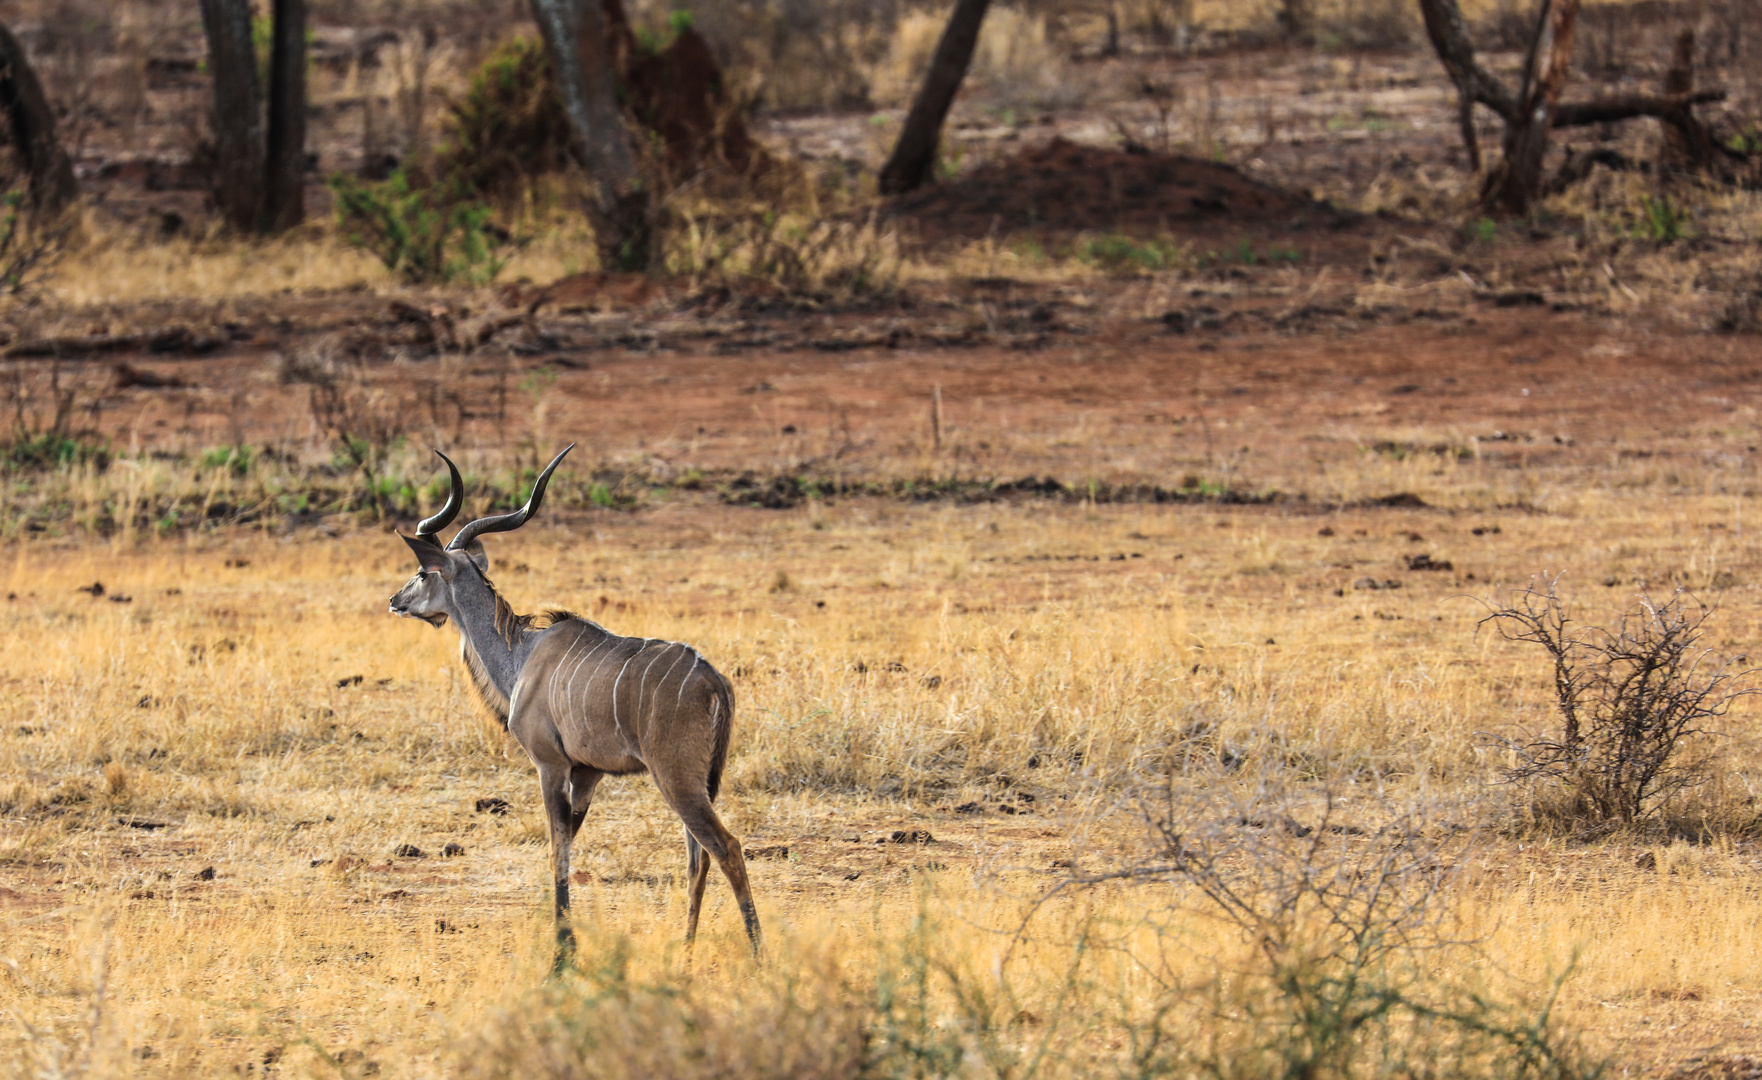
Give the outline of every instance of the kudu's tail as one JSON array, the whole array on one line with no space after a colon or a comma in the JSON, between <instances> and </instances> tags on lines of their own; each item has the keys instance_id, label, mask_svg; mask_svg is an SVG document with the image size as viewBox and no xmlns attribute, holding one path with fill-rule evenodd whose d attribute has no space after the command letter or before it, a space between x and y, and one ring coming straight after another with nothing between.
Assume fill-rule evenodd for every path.
<instances>
[{"instance_id":1,"label":"kudu's tail","mask_svg":"<svg viewBox=\"0 0 1762 1080\"><path fill-rule=\"evenodd\" d=\"M713 725L713 739L712 754L707 780L707 791L711 801L717 798L732 734L735 700L732 684L717 671L717 684L713 693L710 706Z\"/></svg>"}]
</instances>

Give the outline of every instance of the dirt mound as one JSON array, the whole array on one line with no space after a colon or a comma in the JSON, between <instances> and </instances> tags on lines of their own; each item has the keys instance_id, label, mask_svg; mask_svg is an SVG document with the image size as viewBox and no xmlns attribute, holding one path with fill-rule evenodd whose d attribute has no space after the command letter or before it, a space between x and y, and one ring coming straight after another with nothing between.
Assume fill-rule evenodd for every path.
<instances>
[{"instance_id":1,"label":"dirt mound","mask_svg":"<svg viewBox=\"0 0 1762 1080\"><path fill-rule=\"evenodd\" d=\"M1095 232L1146 235L1167 234L1177 238L1232 243L1242 238L1278 237L1298 230L1347 228L1361 217L1252 179L1231 167L1184 157L1077 145L1061 138L1027 150L1012 159L987 164L960 179L897 199L883 213L906 224L924 241L983 238L988 235Z\"/></svg>"},{"instance_id":2,"label":"dirt mound","mask_svg":"<svg viewBox=\"0 0 1762 1080\"><path fill-rule=\"evenodd\" d=\"M674 39L662 49L645 48L633 30L621 0L602 0L607 19L609 40L621 80L628 114L655 134L663 147L668 182L683 183L707 168L719 168L735 176L758 179L777 170L775 160L751 138L741 114L729 96L722 72L705 39L684 19L676 22Z\"/></svg>"},{"instance_id":3,"label":"dirt mound","mask_svg":"<svg viewBox=\"0 0 1762 1080\"><path fill-rule=\"evenodd\" d=\"M764 180L779 172L778 163L752 139L726 88L723 75L705 39L684 20L666 46L645 45L632 28L621 0L601 0L607 18L607 35L628 120L651 133L660 152L653 163L662 169L661 183L670 187L708 170L751 180ZM538 176L565 170L569 156L569 126L549 58L540 41L516 37L499 46L472 77L467 94L451 106L451 137L437 164L440 175L462 177L479 191L505 197L524 191Z\"/></svg>"}]
</instances>

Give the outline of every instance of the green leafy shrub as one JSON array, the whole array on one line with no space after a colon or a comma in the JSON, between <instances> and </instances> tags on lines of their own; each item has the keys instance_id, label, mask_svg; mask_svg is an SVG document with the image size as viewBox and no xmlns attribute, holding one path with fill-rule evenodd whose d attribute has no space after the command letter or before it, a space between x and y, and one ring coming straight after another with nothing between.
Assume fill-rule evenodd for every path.
<instances>
[{"instance_id":1,"label":"green leafy shrub","mask_svg":"<svg viewBox=\"0 0 1762 1080\"><path fill-rule=\"evenodd\" d=\"M370 250L390 269L412 283L447 281L488 283L506 264L513 237L491 224L491 209L475 199L469 186L457 181L418 185L401 169L382 182L363 181L343 175L334 176L329 183L335 195L339 224L352 244Z\"/></svg>"},{"instance_id":2,"label":"green leafy shrub","mask_svg":"<svg viewBox=\"0 0 1762 1080\"><path fill-rule=\"evenodd\" d=\"M451 106L450 132L435 161L439 174L451 177L485 196L505 198L520 194L539 176L563 171L568 164L569 128L543 44L531 38L514 38L498 46L471 76L466 93Z\"/></svg>"}]
</instances>

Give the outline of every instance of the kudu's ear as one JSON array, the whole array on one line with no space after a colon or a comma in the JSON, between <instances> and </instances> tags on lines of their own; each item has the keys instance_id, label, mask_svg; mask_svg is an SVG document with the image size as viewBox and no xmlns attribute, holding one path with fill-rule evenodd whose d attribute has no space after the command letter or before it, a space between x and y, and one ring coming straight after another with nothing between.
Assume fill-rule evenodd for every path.
<instances>
[{"instance_id":1,"label":"kudu's ear","mask_svg":"<svg viewBox=\"0 0 1762 1080\"><path fill-rule=\"evenodd\" d=\"M447 566L448 558L444 549L422 537L405 535L400 532L400 536L416 555L422 570L427 571L441 571Z\"/></svg>"},{"instance_id":2,"label":"kudu's ear","mask_svg":"<svg viewBox=\"0 0 1762 1080\"><path fill-rule=\"evenodd\" d=\"M487 574L489 567L489 558L480 539L472 538L462 550L478 568L482 572Z\"/></svg>"}]
</instances>

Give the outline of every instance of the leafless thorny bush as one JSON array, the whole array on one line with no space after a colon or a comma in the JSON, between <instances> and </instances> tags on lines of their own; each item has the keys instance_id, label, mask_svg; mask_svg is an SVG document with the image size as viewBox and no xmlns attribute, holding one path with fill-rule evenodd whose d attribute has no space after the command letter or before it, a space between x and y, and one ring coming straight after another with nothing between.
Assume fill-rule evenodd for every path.
<instances>
[{"instance_id":1,"label":"leafless thorny bush","mask_svg":"<svg viewBox=\"0 0 1762 1080\"><path fill-rule=\"evenodd\" d=\"M4 407L11 415L11 430L0 436L0 466L19 468L41 468L95 461L101 466L109 459L106 444L100 441L96 431L102 397L88 385L89 379L65 377L59 359L49 360L47 386L39 390L31 373L32 363L14 360L5 376Z\"/></svg>"},{"instance_id":2,"label":"leafless thorny bush","mask_svg":"<svg viewBox=\"0 0 1762 1080\"><path fill-rule=\"evenodd\" d=\"M1559 730L1493 741L1511 755L1504 772L1507 782L1550 780L1566 792L1568 817L1612 824L1631 824L1662 811L1673 798L1707 780L1712 762L1702 748L1710 736L1709 723L1726 714L1736 699L1759 691L1740 685L1750 670L1735 668L1736 660L1718 660L1699 643L1714 610L1679 589L1661 602L1644 595L1609 628L1575 622L1559 592L1559 577L1533 580L1519 595L1503 604L1487 603L1490 612L1478 625L1493 624L1503 638L1540 645L1552 662L1555 703L1561 724Z\"/></svg>"},{"instance_id":3,"label":"leafless thorny bush","mask_svg":"<svg viewBox=\"0 0 1762 1080\"><path fill-rule=\"evenodd\" d=\"M1451 886L1475 836L1463 822L1440 820L1424 801L1393 809L1364 798L1368 811L1387 815L1380 824L1342 822L1331 791L1306 800L1269 777L1243 795L1171 781L1144 789L1137 803L1147 842L1144 855L1110 871L1074 879L1061 888L1123 882L1142 889L1143 922L1117 943L1164 992L1152 1010L1129 1021L1136 1075L1339 1077L1406 1075L1570 1077L1592 1072L1552 1019L1553 993L1530 1015L1494 999L1477 986L1439 974L1454 963L1477 955L1478 938L1459 922ZM1227 951L1232 937L1246 952L1193 976L1193 955ZM1207 1040L1191 1037L1202 1029L1217 1033ZM1207 933L1220 923L1235 934Z\"/></svg>"},{"instance_id":4,"label":"leafless thorny bush","mask_svg":"<svg viewBox=\"0 0 1762 1080\"><path fill-rule=\"evenodd\" d=\"M400 447L413 419L420 414L420 405L414 391L376 383L363 364L342 359L333 344L322 343L280 360L278 376L284 383L303 383L309 387L309 404L314 421L332 442L334 465L360 471L376 511L383 514L390 506L386 470L389 457Z\"/></svg>"},{"instance_id":5,"label":"leafless thorny bush","mask_svg":"<svg viewBox=\"0 0 1762 1080\"><path fill-rule=\"evenodd\" d=\"M32 306L40 299L42 289L75 242L79 227L78 219L69 213L51 221L26 212L19 192L11 191L0 200L0 270L0 296L11 302L11 306ZM6 307L0 307L0 313L6 313Z\"/></svg>"}]
</instances>

